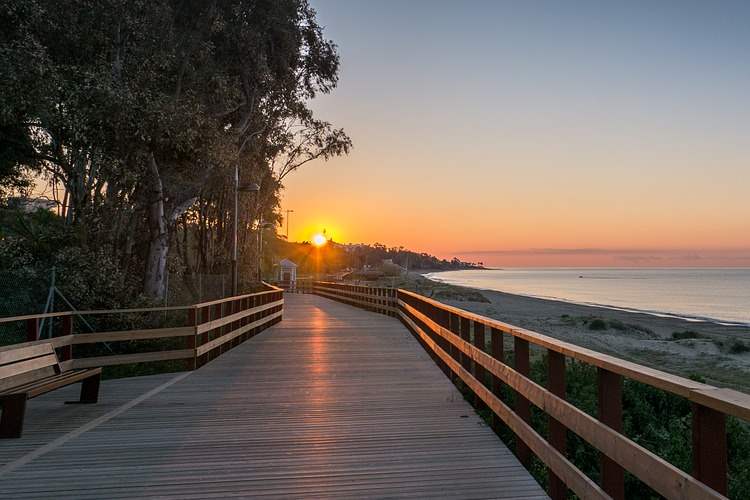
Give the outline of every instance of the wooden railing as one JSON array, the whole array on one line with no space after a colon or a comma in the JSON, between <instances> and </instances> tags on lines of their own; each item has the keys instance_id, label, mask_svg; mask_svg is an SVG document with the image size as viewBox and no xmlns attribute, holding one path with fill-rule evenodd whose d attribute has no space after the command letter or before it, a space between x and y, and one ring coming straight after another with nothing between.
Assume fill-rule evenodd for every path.
<instances>
[{"instance_id":1,"label":"wooden railing","mask_svg":"<svg viewBox=\"0 0 750 500\"><path fill-rule=\"evenodd\" d=\"M373 287L367 286L315 281L312 285L312 293L316 294L369 310L391 316L397 316L398 310L397 311L396 288Z\"/></svg>"},{"instance_id":2,"label":"wooden railing","mask_svg":"<svg viewBox=\"0 0 750 500\"><path fill-rule=\"evenodd\" d=\"M485 405L511 429L517 438L517 457L528 467L532 452L545 464L549 472L549 494L554 499L566 499L568 488L581 498L624 499L624 471L629 472L662 496L669 499L726 499L728 478L726 423L727 414L750 422L750 396L733 390L714 387L606 355L547 336L459 309L402 289L377 292L371 287L355 287L327 283L314 286L315 293L361 307L378 311L367 298L388 293L395 296L397 315L446 373L454 380L459 379L474 393L477 403ZM624 377L685 398L692 404L692 474L686 473L622 434L623 424L622 396ZM598 372L598 416L593 417L566 401L566 357L595 366ZM600 452L600 484L589 478L566 457L566 433L572 431ZM548 381L546 388L530 379L530 344L546 350ZM548 432L545 438L530 423L532 404L548 415ZM516 395L512 407L499 398L503 386L509 387ZM504 338L513 339L513 361L504 349ZM379 311L391 314L389 301L387 308Z\"/></svg>"},{"instance_id":3,"label":"wooden railing","mask_svg":"<svg viewBox=\"0 0 750 500\"><path fill-rule=\"evenodd\" d=\"M312 293L312 289L313 279L308 277L298 277L294 282L286 281L273 281L272 284L282 289L286 292L293 293Z\"/></svg>"},{"instance_id":4,"label":"wooden railing","mask_svg":"<svg viewBox=\"0 0 750 500\"><path fill-rule=\"evenodd\" d=\"M190 370L196 369L231 348L281 320L283 311L283 290L266 284L264 291L186 306L90 311L64 312L0 318L0 324L22 322L26 324L27 342L0 347L0 351L43 343L53 343L64 370L82 368L179 360L184 362L184 368ZM185 326L175 327L110 331L90 333L73 333L73 318L162 312L183 312ZM82 356L74 350L74 346L105 344L124 341L145 343L153 340L173 341L166 349L122 354L114 352L92 356ZM56 319L62 323L51 339L40 339L40 323L42 319L52 320Z\"/></svg>"}]
</instances>

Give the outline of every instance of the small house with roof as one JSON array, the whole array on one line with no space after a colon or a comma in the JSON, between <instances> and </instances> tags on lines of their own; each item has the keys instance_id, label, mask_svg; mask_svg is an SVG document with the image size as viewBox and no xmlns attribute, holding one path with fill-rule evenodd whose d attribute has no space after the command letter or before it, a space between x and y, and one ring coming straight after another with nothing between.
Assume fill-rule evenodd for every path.
<instances>
[{"instance_id":1,"label":"small house with roof","mask_svg":"<svg viewBox=\"0 0 750 500\"><path fill-rule=\"evenodd\" d=\"M279 263L279 274L278 278L281 283L285 286L293 289L297 279L297 265L292 261L288 259L282 259Z\"/></svg>"}]
</instances>

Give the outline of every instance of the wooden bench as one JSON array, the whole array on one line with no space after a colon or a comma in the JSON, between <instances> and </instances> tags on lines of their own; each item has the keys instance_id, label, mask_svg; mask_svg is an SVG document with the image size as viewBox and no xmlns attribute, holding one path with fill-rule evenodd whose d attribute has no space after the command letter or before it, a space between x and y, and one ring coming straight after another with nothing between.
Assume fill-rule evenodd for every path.
<instances>
[{"instance_id":1,"label":"wooden bench","mask_svg":"<svg viewBox=\"0 0 750 500\"><path fill-rule=\"evenodd\" d=\"M82 381L80 400L65 403L97 403L101 376L101 368L81 369L63 372L54 349L51 343L43 343L0 352L0 404L2 408L0 419L0 438L17 438L21 437L27 400L65 386Z\"/></svg>"}]
</instances>

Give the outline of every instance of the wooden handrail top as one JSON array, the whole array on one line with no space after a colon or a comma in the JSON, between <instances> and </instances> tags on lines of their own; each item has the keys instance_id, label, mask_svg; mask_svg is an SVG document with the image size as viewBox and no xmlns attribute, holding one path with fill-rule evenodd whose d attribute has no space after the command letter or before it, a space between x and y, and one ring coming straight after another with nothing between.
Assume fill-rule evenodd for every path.
<instances>
[{"instance_id":1,"label":"wooden handrail top","mask_svg":"<svg viewBox=\"0 0 750 500\"><path fill-rule=\"evenodd\" d=\"M206 302L195 304L190 306L190 308L200 308L232 301L239 300L251 297L262 296L278 292L283 292L283 289L267 283L263 282L264 285L269 288L268 290L235 296L224 298Z\"/></svg>"},{"instance_id":2,"label":"wooden handrail top","mask_svg":"<svg viewBox=\"0 0 750 500\"><path fill-rule=\"evenodd\" d=\"M76 315L86 316L91 315L123 314L130 313L160 312L186 310L194 309L255 296L260 296L278 292L284 290L268 284L266 285L272 289L252 293L229 297L212 301L195 304L191 304L179 306L169 306L104 310L63 311L6 317L0 317L0 324L37 319L61 317Z\"/></svg>"},{"instance_id":3,"label":"wooden handrail top","mask_svg":"<svg viewBox=\"0 0 750 500\"><path fill-rule=\"evenodd\" d=\"M275 307L279 307L283 306L284 300L282 299L249 309L209 321L201 323L194 327L196 334L198 334L212 330L228 324L237 321L250 315L259 313Z\"/></svg>"},{"instance_id":4,"label":"wooden handrail top","mask_svg":"<svg viewBox=\"0 0 750 500\"><path fill-rule=\"evenodd\" d=\"M488 327L522 339L536 345L637 381L672 393L721 412L750 422L750 395L727 388L720 388L654 369L582 347L542 334L457 308L407 290L399 289L397 293L409 296L461 317L484 325Z\"/></svg>"},{"instance_id":5,"label":"wooden handrail top","mask_svg":"<svg viewBox=\"0 0 750 500\"><path fill-rule=\"evenodd\" d=\"M394 290L396 289L391 287L385 286L361 285L357 285L346 283L339 283L327 281L313 281L314 284L325 285L331 285L349 287L361 287L373 289L379 289Z\"/></svg>"},{"instance_id":6,"label":"wooden handrail top","mask_svg":"<svg viewBox=\"0 0 750 500\"><path fill-rule=\"evenodd\" d=\"M69 316L74 313L70 311L65 311L63 312L59 312L45 313L26 315L7 317L0 317L0 324L5 323L20 321L24 321L32 319L36 319L51 318L58 317Z\"/></svg>"}]
</instances>

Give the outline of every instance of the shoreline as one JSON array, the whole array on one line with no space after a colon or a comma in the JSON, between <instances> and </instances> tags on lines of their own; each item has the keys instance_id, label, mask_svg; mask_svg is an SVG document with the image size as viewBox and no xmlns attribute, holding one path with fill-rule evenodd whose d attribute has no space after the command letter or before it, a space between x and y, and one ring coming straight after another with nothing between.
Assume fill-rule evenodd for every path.
<instances>
[{"instance_id":1,"label":"shoreline","mask_svg":"<svg viewBox=\"0 0 750 500\"><path fill-rule=\"evenodd\" d=\"M658 317L677 319L693 323L709 323L722 326L733 327L750 328L750 322L727 320L713 317L696 315L689 315L667 311L640 309L601 303L578 301L561 297L530 294L525 293L513 292L456 284L441 280L437 277L432 275L440 273L453 272L437 270L418 274L431 281L445 285L476 290L489 293L501 293L518 296L550 301L555 301L564 303L589 307L593 307L637 314L645 314Z\"/></svg>"},{"instance_id":2,"label":"shoreline","mask_svg":"<svg viewBox=\"0 0 750 500\"><path fill-rule=\"evenodd\" d=\"M724 325L720 322L702 321L672 315L587 304L450 284L429 278L430 271L411 271L400 285L448 304L478 314L537 332L584 347L684 377L704 379L711 384L750 392L750 326L741 324Z\"/></svg>"}]
</instances>

